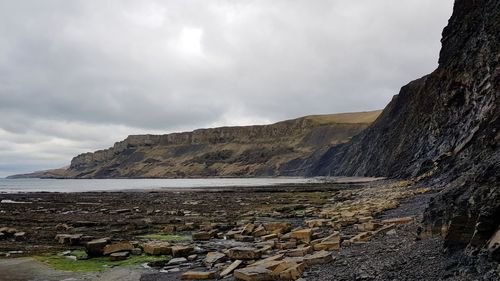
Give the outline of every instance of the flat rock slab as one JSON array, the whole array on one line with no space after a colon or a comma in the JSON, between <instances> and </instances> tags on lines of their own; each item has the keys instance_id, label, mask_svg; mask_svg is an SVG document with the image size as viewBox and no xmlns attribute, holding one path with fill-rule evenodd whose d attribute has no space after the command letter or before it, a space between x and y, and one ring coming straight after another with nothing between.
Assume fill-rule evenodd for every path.
<instances>
[{"instance_id":1,"label":"flat rock slab","mask_svg":"<svg viewBox=\"0 0 500 281\"><path fill-rule=\"evenodd\" d=\"M257 259L261 257L261 251L255 248L245 247L237 247L229 250L228 255L231 259L240 260L248 260Z\"/></svg>"},{"instance_id":2,"label":"flat rock slab","mask_svg":"<svg viewBox=\"0 0 500 281\"><path fill-rule=\"evenodd\" d=\"M195 271L187 271L189 272L185 272L181 275L181 279L184 280L200 280L215 279L216 277L216 272L212 271L207 272Z\"/></svg>"},{"instance_id":3,"label":"flat rock slab","mask_svg":"<svg viewBox=\"0 0 500 281\"><path fill-rule=\"evenodd\" d=\"M242 264L242 260L236 260L229 266L220 273L220 276L223 277L224 277L230 274Z\"/></svg>"},{"instance_id":4,"label":"flat rock slab","mask_svg":"<svg viewBox=\"0 0 500 281\"><path fill-rule=\"evenodd\" d=\"M135 248L134 247L131 243L127 241L128 242L122 242L110 244L105 246L103 250L103 254L106 255L111 254L116 252L131 251Z\"/></svg>"},{"instance_id":5,"label":"flat rock slab","mask_svg":"<svg viewBox=\"0 0 500 281\"><path fill-rule=\"evenodd\" d=\"M259 281L272 280L271 275L272 271L262 267L246 267L248 268L239 269L234 271L234 277L239 280L252 281Z\"/></svg>"},{"instance_id":6,"label":"flat rock slab","mask_svg":"<svg viewBox=\"0 0 500 281\"><path fill-rule=\"evenodd\" d=\"M117 252L110 254L110 260L113 261L118 261L127 259L130 254L129 252Z\"/></svg>"},{"instance_id":7,"label":"flat rock slab","mask_svg":"<svg viewBox=\"0 0 500 281\"><path fill-rule=\"evenodd\" d=\"M143 244L143 249L146 254L153 255L168 255L172 254L172 248L169 242L149 242Z\"/></svg>"}]
</instances>

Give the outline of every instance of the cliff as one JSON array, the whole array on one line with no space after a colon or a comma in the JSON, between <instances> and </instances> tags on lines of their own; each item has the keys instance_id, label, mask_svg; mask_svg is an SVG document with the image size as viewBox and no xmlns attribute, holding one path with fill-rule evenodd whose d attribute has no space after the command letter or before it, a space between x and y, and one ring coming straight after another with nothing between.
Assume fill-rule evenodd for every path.
<instances>
[{"instance_id":1,"label":"cliff","mask_svg":"<svg viewBox=\"0 0 500 281\"><path fill-rule=\"evenodd\" d=\"M214 128L210 129L201 129L190 132L176 133L161 135L134 135L116 143L110 148L76 156L64 174L58 177L73 178L134 178L219 177L271 176L287 174L285 163L297 158L306 158L318 149L323 151L331 147L348 141L353 136L360 132L376 119L380 111L309 116L268 125Z\"/></svg>"},{"instance_id":2,"label":"cliff","mask_svg":"<svg viewBox=\"0 0 500 281\"><path fill-rule=\"evenodd\" d=\"M430 186L445 188L431 203L425 214L425 227L423 235L436 234L445 235L447 245L462 246L484 246L493 236L500 224L500 189L499 184L500 158L498 142L500 138L499 105L499 66L500 2L496 0L456 0L448 26L444 29L438 68L431 73L404 86L383 111L380 117L366 130L352 139L349 143L331 148L324 153L318 154L293 165L303 167L308 175L328 175L379 176L422 179Z\"/></svg>"}]
</instances>

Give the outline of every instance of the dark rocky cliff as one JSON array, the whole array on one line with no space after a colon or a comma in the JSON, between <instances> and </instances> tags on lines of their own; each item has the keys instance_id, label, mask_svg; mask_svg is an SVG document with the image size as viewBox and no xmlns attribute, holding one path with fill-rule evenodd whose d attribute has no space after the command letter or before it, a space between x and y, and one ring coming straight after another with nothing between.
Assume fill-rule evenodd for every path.
<instances>
[{"instance_id":1,"label":"dark rocky cliff","mask_svg":"<svg viewBox=\"0 0 500 281\"><path fill-rule=\"evenodd\" d=\"M500 221L500 194L499 177L500 165L499 142L500 138L499 103L499 72L500 47L498 39L500 32L500 0L456 0L453 14L444 30L438 68L433 72L404 86L385 109L379 118L366 130L352 139L349 143L332 148L299 164L307 168L309 175L341 175L380 176L424 179L428 185L445 188L431 203L425 215L425 234L444 234L449 245L485 245L498 228Z\"/></svg>"}]
</instances>

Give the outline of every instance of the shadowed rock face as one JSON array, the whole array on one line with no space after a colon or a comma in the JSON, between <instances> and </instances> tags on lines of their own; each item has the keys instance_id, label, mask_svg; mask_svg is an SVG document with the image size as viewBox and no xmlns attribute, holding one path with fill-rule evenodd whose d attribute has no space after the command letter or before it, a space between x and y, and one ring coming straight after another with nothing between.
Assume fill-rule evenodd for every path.
<instances>
[{"instance_id":1,"label":"shadowed rock face","mask_svg":"<svg viewBox=\"0 0 500 281\"><path fill-rule=\"evenodd\" d=\"M90 153L84 153L73 158L70 167L59 177L76 178L114 178L118 177L129 178L194 177L269 176L286 174L286 163L297 158L306 158L317 149L325 149L347 141L367 127L379 115L380 111L309 116L269 125L202 129L189 132L160 135L133 135L117 143L111 148ZM46 176L52 178L52 173Z\"/></svg>"},{"instance_id":2,"label":"shadowed rock face","mask_svg":"<svg viewBox=\"0 0 500 281\"><path fill-rule=\"evenodd\" d=\"M438 68L430 74L414 81L403 87L373 124L349 143L331 148L326 152L299 164L308 168L308 175L342 175L398 177L402 178L415 177L425 178L435 186L446 187L439 196L432 201L425 215L426 233L441 233L447 236L447 245L484 245L498 227L500 220L500 193L499 178L500 164L499 142L500 138L499 103L499 71L500 48L498 37L500 33L500 2L496 0L457 0L449 24L444 30Z\"/></svg>"}]
</instances>

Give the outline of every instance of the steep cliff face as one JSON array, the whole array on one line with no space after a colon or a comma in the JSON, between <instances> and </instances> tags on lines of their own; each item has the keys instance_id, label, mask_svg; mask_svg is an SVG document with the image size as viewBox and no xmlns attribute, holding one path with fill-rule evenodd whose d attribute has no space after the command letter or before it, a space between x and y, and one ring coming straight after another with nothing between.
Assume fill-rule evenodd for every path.
<instances>
[{"instance_id":1,"label":"steep cliff face","mask_svg":"<svg viewBox=\"0 0 500 281\"><path fill-rule=\"evenodd\" d=\"M325 153L301 163L311 175L351 175L426 178L429 184L446 188L430 205L425 215L426 233L443 233L449 245L484 245L498 228L500 221L500 196L499 177L500 165L499 142L500 138L499 107L499 72L500 47L498 39L500 32L500 2L496 0L457 0L449 24L444 30L438 68L430 74L414 81L403 87L373 124L349 143L331 148Z\"/></svg>"},{"instance_id":2,"label":"steep cliff face","mask_svg":"<svg viewBox=\"0 0 500 281\"><path fill-rule=\"evenodd\" d=\"M317 148L325 149L347 141L367 127L379 115L380 111L311 116L285 121L270 125L202 129L189 132L160 135L133 135L117 143L111 148L90 153L81 154L73 159L69 168L64 176L78 178L139 177L200 177L223 176L269 176L283 174L284 164L295 158L308 156Z\"/></svg>"}]
</instances>

